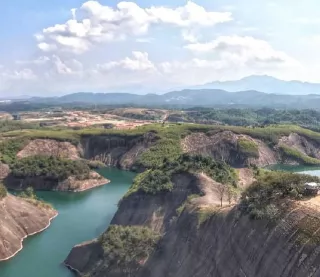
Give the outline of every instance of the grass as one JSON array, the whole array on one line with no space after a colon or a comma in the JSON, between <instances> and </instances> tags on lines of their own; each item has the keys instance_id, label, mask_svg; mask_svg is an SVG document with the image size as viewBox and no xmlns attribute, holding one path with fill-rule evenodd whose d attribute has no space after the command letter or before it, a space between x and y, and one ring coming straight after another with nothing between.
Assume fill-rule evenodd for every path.
<instances>
[{"instance_id":1,"label":"grass","mask_svg":"<svg viewBox=\"0 0 320 277\"><path fill-rule=\"evenodd\" d=\"M282 143L279 147L279 148L284 156L287 157L304 164L307 165L320 165L320 160L309 156L304 154L297 150L293 148L283 144Z\"/></svg>"},{"instance_id":2,"label":"grass","mask_svg":"<svg viewBox=\"0 0 320 277\"><path fill-rule=\"evenodd\" d=\"M199 209L198 209L197 213L198 217L198 228L204 223L217 214L220 209L220 207L203 207Z\"/></svg>"},{"instance_id":3,"label":"grass","mask_svg":"<svg viewBox=\"0 0 320 277\"><path fill-rule=\"evenodd\" d=\"M243 155L244 155L248 157L252 157L256 158L259 157L259 150L258 146L255 142L244 138L240 138L238 141L239 152Z\"/></svg>"}]
</instances>

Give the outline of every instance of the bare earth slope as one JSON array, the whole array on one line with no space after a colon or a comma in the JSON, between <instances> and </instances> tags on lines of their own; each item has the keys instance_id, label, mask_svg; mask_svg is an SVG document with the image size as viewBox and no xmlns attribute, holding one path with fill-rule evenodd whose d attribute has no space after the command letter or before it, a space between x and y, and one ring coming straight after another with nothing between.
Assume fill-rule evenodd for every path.
<instances>
[{"instance_id":1,"label":"bare earth slope","mask_svg":"<svg viewBox=\"0 0 320 277\"><path fill-rule=\"evenodd\" d=\"M277 163L278 159L277 154L261 140L254 139L249 136L236 134L230 131L224 131L213 135L209 135L202 133L194 133L184 138L181 144L184 152L194 154L200 154L206 156L210 156L217 160L222 160L234 166L245 166L249 164L255 164L260 166L264 166ZM244 139L257 145L258 151L258 157L249 157L240 153L238 143L240 139Z\"/></svg>"},{"instance_id":2,"label":"bare earth slope","mask_svg":"<svg viewBox=\"0 0 320 277\"><path fill-rule=\"evenodd\" d=\"M48 139L36 139L29 142L17 155L18 158L22 158L31 156L40 155L57 156L74 160L78 159L79 157L78 149L72 144L69 142L62 142L54 140Z\"/></svg>"},{"instance_id":3,"label":"bare earth slope","mask_svg":"<svg viewBox=\"0 0 320 277\"><path fill-rule=\"evenodd\" d=\"M50 208L37 206L23 199L9 195L0 201L0 261L3 260L9 259L22 249L22 242L25 237L41 232L49 226L51 220L57 215L56 211Z\"/></svg>"}]
</instances>

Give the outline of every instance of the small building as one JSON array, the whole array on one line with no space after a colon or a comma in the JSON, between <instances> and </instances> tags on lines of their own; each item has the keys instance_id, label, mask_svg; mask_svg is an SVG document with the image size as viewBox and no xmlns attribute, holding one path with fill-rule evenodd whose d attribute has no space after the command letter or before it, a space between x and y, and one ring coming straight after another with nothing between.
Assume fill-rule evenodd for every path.
<instances>
[{"instance_id":1,"label":"small building","mask_svg":"<svg viewBox=\"0 0 320 277\"><path fill-rule=\"evenodd\" d=\"M317 195L320 189L320 185L319 184L314 182L309 182L311 183L305 183L304 188L305 186L306 194L311 195Z\"/></svg>"},{"instance_id":2,"label":"small building","mask_svg":"<svg viewBox=\"0 0 320 277\"><path fill-rule=\"evenodd\" d=\"M14 120L21 120L21 118L20 114L13 114L12 116Z\"/></svg>"}]
</instances>

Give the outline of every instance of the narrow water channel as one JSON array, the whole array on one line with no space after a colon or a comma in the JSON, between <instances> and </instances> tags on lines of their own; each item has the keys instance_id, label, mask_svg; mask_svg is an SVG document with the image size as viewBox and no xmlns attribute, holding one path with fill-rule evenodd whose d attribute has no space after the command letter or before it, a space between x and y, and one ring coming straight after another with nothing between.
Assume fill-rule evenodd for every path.
<instances>
[{"instance_id":1,"label":"narrow water channel","mask_svg":"<svg viewBox=\"0 0 320 277\"><path fill-rule=\"evenodd\" d=\"M126 192L131 184L134 177L134 173L112 169L103 169L99 173L112 181L110 184L86 192L78 193L39 192L37 196L52 204L59 213L58 217L52 221L51 225L46 231L25 240L23 250L16 256L12 259L6 262L0 262L0 277L73 277L74 275L65 268L62 263L73 246L82 242L93 239L103 232L108 226L117 209L117 203Z\"/></svg>"},{"instance_id":2,"label":"narrow water channel","mask_svg":"<svg viewBox=\"0 0 320 277\"><path fill-rule=\"evenodd\" d=\"M276 170L280 170L284 171L295 172L303 174L307 174L309 175L316 176L320 177L320 167L310 166L298 166L284 165L278 164L280 165L276 165L268 167L269 169Z\"/></svg>"}]
</instances>

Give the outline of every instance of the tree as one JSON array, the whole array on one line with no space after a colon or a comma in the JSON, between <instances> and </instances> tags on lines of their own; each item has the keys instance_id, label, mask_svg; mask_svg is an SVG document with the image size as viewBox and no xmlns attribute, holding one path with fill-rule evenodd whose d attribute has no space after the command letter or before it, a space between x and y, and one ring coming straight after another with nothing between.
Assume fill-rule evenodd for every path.
<instances>
[{"instance_id":1,"label":"tree","mask_svg":"<svg viewBox=\"0 0 320 277\"><path fill-rule=\"evenodd\" d=\"M219 198L221 203L221 208L223 205L223 198L227 190L227 186L223 184L219 183L218 185L217 183L217 189Z\"/></svg>"},{"instance_id":2,"label":"tree","mask_svg":"<svg viewBox=\"0 0 320 277\"><path fill-rule=\"evenodd\" d=\"M231 205L232 200L236 201L237 199L237 195L238 195L237 191L235 187L231 185L227 185L226 192L226 193L228 200L229 204Z\"/></svg>"}]
</instances>

